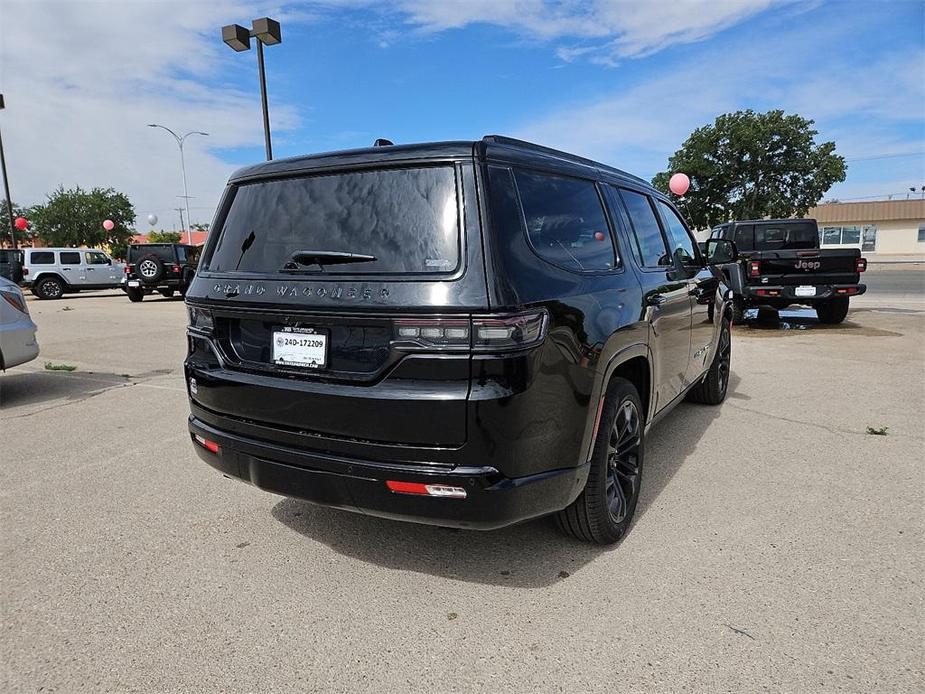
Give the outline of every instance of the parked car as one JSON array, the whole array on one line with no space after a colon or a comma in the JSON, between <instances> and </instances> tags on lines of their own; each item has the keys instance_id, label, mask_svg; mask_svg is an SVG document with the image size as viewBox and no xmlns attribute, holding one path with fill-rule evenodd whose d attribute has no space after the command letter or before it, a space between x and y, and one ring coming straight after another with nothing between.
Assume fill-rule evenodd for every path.
<instances>
[{"instance_id":1,"label":"parked car","mask_svg":"<svg viewBox=\"0 0 925 694\"><path fill-rule=\"evenodd\" d=\"M65 294L88 290L120 288L124 279L123 265L113 260L108 254L101 250L88 248L28 248L24 250L23 280L31 289L32 293L40 299L59 299Z\"/></svg>"},{"instance_id":2,"label":"parked car","mask_svg":"<svg viewBox=\"0 0 925 694\"><path fill-rule=\"evenodd\" d=\"M157 291L164 297L171 297L177 292L184 296L194 277L200 253L200 247L184 244L133 244L128 247L126 274L126 292L131 302L141 302L145 294Z\"/></svg>"},{"instance_id":3,"label":"parked car","mask_svg":"<svg viewBox=\"0 0 925 694\"><path fill-rule=\"evenodd\" d=\"M23 251L20 249L8 249L0 248L0 277L9 280L18 285L22 282L23 276L22 272L23 268Z\"/></svg>"},{"instance_id":4,"label":"parked car","mask_svg":"<svg viewBox=\"0 0 925 694\"><path fill-rule=\"evenodd\" d=\"M627 531L637 503L644 464L646 431L684 398L714 405L724 401L729 381L731 307L721 273L708 265L673 202L642 179L593 161L509 138L490 136L479 141L381 147L268 162L233 174L187 299L190 320L185 368L191 411L188 431L201 459L224 473L276 493L364 513L438 525L489 529L552 513L565 531L588 542L614 543ZM725 261L734 257L734 243L714 239L707 251Z\"/></svg>"},{"instance_id":5,"label":"parked car","mask_svg":"<svg viewBox=\"0 0 925 694\"><path fill-rule=\"evenodd\" d=\"M733 240L741 256L736 265L723 268L734 293L734 323L742 323L747 308L765 306L781 310L795 303L815 308L820 323L839 324L847 317L850 297L865 293L867 285L859 283L861 273L866 270L867 262L858 249L821 249L817 224L815 219L772 219L736 221L716 226L709 237Z\"/></svg>"},{"instance_id":6,"label":"parked car","mask_svg":"<svg viewBox=\"0 0 925 694\"><path fill-rule=\"evenodd\" d=\"M28 362L39 355L39 347L36 337L37 327L31 319L25 297L17 284L5 278L0 278L0 371Z\"/></svg>"}]
</instances>

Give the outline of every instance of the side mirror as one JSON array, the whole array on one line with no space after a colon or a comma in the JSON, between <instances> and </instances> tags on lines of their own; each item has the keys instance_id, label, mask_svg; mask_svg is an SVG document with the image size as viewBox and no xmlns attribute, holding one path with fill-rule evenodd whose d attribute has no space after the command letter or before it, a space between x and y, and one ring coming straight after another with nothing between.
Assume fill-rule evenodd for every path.
<instances>
[{"instance_id":1,"label":"side mirror","mask_svg":"<svg viewBox=\"0 0 925 694\"><path fill-rule=\"evenodd\" d=\"M708 264L716 265L734 262L738 256L738 251L734 242L727 239L717 238L713 238L706 241L704 245L704 255Z\"/></svg>"},{"instance_id":2,"label":"side mirror","mask_svg":"<svg viewBox=\"0 0 925 694\"><path fill-rule=\"evenodd\" d=\"M107 257L107 265L110 265L110 267L113 263L112 258Z\"/></svg>"}]
</instances>

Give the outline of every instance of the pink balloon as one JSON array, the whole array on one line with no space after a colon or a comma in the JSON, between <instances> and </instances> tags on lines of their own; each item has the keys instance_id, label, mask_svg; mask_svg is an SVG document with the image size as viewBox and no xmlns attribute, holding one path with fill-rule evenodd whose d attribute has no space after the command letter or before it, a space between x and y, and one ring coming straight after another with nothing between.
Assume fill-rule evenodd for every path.
<instances>
[{"instance_id":1,"label":"pink balloon","mask_svg":"<svg viewBox=\"0 0 925 694\"><path fill-rule=\"evenodd\" d=\"M115 227L114 221L107 219L103 222L102 226L105 230L110 231Z\"/></svg>"},{"instance_id":2,"label":"pink balloon","mask_svg":"<svg viewBox=\"0 0 925 694\"><path fill-rule=\"evenodd\" d=\"M690 184L690 179L685 173L676 173L669 179L669 188L675 195L682 196L689 190Z\"/></svg>"}]
</instances>

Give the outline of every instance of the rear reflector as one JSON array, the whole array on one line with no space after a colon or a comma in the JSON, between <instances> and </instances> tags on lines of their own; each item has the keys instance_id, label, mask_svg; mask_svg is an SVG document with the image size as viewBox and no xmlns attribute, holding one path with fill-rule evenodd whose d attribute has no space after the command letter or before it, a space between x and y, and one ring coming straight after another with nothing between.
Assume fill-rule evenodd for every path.
<instances>
[{"instance_id":1,"label":"rear reflector","mask_svg":"<svg viewBox=\"0 0 925 694\"><path fill-rule=\"evenodd\" d=\"M207 439L199 435L194 435L194 439L199 445L208 450L214 454L218 454L220 449L219 445L215 442Z\"/></svg>"},{"instance_id":2,"label":"rear reflector","mask_svg":"<svg viewBox=\"0 0 925 694\"><path fill-rule=\"evenodd\" d=\"M848 295L855 295L858 291L857 287L845 287L843 288L837 288L836 291L837 294Z\"/></svg>"},{"instance_id":3,"label":"rear reflector","mask_svg":"<svg viewBox=\"0 0 925 694\"><path fill-rule=\"evenodd\" d=\"M765 296L774 297L780 295L780 290L772 289L757 289L755 293L759 296Z\"/></svg>"},{"instance_id":4,"label":"rear reflector","mask_svg":"<svg viewBox=\"0 0 925 694\"><path fill-rule=\"evenodd\" d=\"M458 498L466 498L467 494L465 490L461 487L433 484L428 484L388 480L386 483L388 489L394 493L431 496L435 497Z\"/></svg>"}]
</instances>

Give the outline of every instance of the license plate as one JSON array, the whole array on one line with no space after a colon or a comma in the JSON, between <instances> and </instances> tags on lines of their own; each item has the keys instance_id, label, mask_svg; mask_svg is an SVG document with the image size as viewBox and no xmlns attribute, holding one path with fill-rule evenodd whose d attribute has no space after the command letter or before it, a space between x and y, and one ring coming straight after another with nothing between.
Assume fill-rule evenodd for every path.
<instances>
[{"instance_id":1,"label":"license plate","mask_svg":"<svg viewBox=\"0 0 925 694\"><path fill-rule=\"evenodd\" d=\"M272 337L272 357L273 363L281 365L315 369L325 367L327 355L327 335L310 328L296 328L286 327L274 331Z\"/></svg>"},{"instance_id":2,"label":"license plate","mask_svg":"<svg viewBox=\"0 0 925 694\"><path fill-rule=\"evenodd\" d=\"M816 295L816 287L812 286L797 286L795 290L795 295L799 297L810 297Z\"/></svg>"},{"instance_id":3,"label":"license plate","mask_svg":"<svg viewBox=\"0 0 925 694\"><path fill-rule=\"evenodd\" d=\"M140 287L140 281L136 280L131 280L127 282L128 286L129 287L135 288Z\"/></svg>"}]
</instances>

